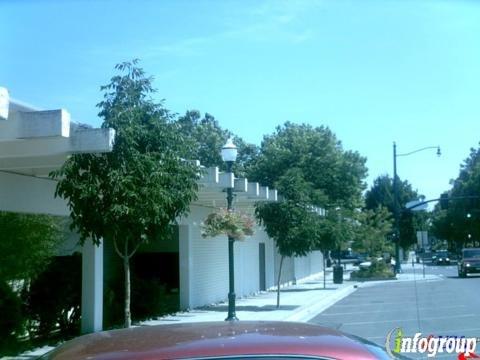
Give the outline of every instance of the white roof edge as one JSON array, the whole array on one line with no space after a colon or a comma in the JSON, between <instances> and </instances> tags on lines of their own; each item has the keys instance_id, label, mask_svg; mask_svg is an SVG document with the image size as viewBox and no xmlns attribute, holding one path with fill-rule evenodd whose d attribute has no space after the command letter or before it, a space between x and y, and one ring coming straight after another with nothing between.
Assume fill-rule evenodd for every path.
<instances>
[{"instance_id":1,"label":"white roof edge","mask_svg":"<svg viewBox=\"0 0 480 360\"><path fill-rule=\"evenodd\" d=\"M19 111L26 111L30 112L39 111L47 111L46 109L38 107L29 103L10 97L10 104L13 104L18 107L23 108ZM98 128L94 126L85 122L80 121L76 119L70 119L71 124L74 129L75 129L79 126L87 126L93 128ZM69 111L65 108L60 107L59 110L64 110Z\"/></svg>"},{"instance_id":2,"label":"white roof edge","mask_svg":"<svg viewBox=\"0 0 480 360\"><path fill-rule=\"evenodd\" d=\"M38 107L22 101L18 100L14 98L10 97L10 104L12 104L25 109L22 111L43 111L46 109L40 108Z\"/></svg>"}]
</instances>

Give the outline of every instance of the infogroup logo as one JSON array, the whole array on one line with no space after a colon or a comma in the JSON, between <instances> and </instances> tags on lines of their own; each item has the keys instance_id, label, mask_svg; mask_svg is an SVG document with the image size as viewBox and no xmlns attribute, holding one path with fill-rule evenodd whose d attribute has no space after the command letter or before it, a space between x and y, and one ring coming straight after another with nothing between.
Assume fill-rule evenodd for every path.
<instances>
[{"instance_id":1,"label":"infogroup logo","mask_svg":"<svg viewBox=\"0 0 480 360\"><path fill-rule=\"evenodd\" d=\"M478 338L474 337L468 338L464 336L446 335L427 335L422 336L422 333L417 333L412 337L405 336L402 328L395 328L387 334L385 346L386 350L391 357L395 359L395 354L406 353L414 353L427 354L427 357L434 358L438 353L458 354L458 359L460 360L476 358L480 358L475 353L476 346Z\"/></svg>"}]
</instances>

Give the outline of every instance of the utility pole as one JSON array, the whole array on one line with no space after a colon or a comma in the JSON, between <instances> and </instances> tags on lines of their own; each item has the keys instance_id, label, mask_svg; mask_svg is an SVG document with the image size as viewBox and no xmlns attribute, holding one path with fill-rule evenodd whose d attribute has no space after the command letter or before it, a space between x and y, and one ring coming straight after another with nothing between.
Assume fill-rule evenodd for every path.
<instances>
[{"instance_id":1,"label":"utility pole","mask_svg":"<svg viewBox=\"0 0 480 360\"><path fill-rule=\"evenodd\" d=\"M394 212L394 223L395 229L394 233L395 239L395 273L401 273L400 254L400 238L399 223L399 219L398 194L398 184L397 169L396 158L397 160L396 144L397 143L393 142L393 170L394 174L393 178Z\"/></svg>"}]
</instances>

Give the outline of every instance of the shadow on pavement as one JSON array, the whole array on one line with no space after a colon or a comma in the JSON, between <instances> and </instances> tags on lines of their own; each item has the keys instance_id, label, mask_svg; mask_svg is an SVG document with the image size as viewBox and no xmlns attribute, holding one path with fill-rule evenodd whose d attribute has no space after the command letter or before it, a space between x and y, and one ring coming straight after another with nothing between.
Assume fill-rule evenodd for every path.
<instances>
[{"instance_id":1,"label":"shadow on pavement","mask_svg":"<svg viewBox=\"0 0 480 360\"><path fill-rule=\"evenodd\" d=\"M281 310L292 310L297 309L300 305L280 305L279 309L275 305L253 306L238 306L238 304L235 308L237 312L240 311L263 312ZM199 308L202 310L221 312L228 312L228 305L222 306L217 306L205 307Z\"/></svg>"},{"instance_id":2,"label":"shadow on pavement","mask_svg":"<svg viewBox=\"0 0 480 360\"><path fill-rule=\"evenodd\" d=\"M303 292L315 290L335 290L338 288L334 288L328 287L326 288L320 287L316 288L312 288L300 289L302 288L296 289L282 289L281 291L282 293L291 292ZM271 292L277 292L275 291L277 290L273 291Z\"/></svg>"}]
</instances>

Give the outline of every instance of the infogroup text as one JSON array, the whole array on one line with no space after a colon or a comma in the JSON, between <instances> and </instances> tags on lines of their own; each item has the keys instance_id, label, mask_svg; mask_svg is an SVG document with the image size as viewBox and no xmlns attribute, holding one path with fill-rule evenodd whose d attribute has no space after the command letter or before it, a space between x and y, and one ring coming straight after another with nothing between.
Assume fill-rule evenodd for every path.
<instances>
[{"instance_id":1,"label":"infogroup text","mask_svg":"<svg viewBox=\"0 0 480 360\"><path fill-rule=\"evenodd\" d=\"M467 358L473 355L474 357L477 341L477 337L470 337L449 335L445 336L439 335L427 335L422 336L422 333L417 333L412 337L405 336L403 330L400 328L395 328L388 333L386 340L386 350L393 358L395 353L416 353L427 354L427 357L433 357L440 353L458 354L462 354L462 358Z\"/></svg>"}]
</instances>

